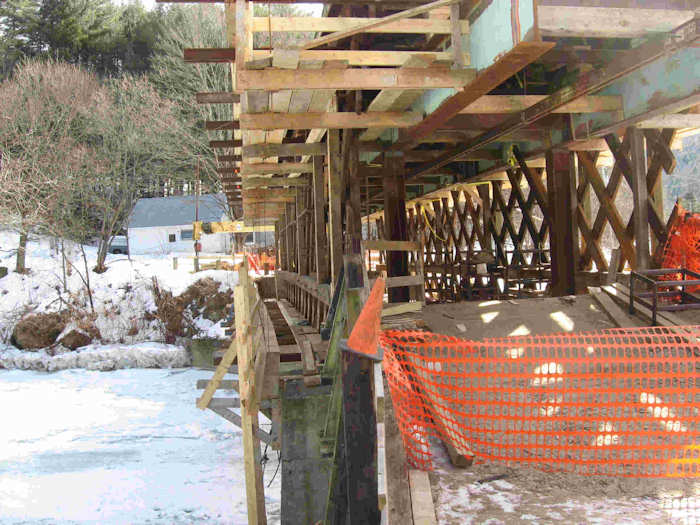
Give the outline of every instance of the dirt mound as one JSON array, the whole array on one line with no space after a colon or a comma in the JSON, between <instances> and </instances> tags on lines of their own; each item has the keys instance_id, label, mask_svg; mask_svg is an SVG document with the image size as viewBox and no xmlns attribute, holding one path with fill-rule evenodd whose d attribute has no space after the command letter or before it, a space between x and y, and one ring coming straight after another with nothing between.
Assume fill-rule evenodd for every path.
<instances>
[{"instance_id":1,"label":"dirt mound","mask_svg":"<svg viewBox=\"0 0 700 525\"><path fill-rule=\"evenodd\" d=\"M57 338L64 330L68 322L66 313L38 313L26 316L15 325L11 338L11 343L18 348L28 350L45 348L54 344Z\"/></svg>"},{"instance_id":2,"label":"dirt mound","mask_svg":"<svg viewBox=\"0 0 700 525\"><path fill-rule=\"evenodd\" d=\"M101 339L101 335L93 320L89 318L84 318L79 321L74 328L70 330L58 340L58 343L72 350L88 345L95 341L99 341Z\"/></svg>"},{"instance_id":3,"label":"dirt mound","mask_svg":"<svg viewBox=\"0 0 700 525\"><path fill-rule=\"evenodd\" d=\"M233 302L233 291L219 292L220 283L210 278L206 278L197 281L191 285L180 295L176 297L169 291L161 289L154 278L153 285L153 292L157 310L156 317L163 323L166 342L173 343L176 337L190 337L196 334L197 329L194 324L194 319L201 316L216 323L227 316L226 305Z\"/></svg>"}]
</instances>

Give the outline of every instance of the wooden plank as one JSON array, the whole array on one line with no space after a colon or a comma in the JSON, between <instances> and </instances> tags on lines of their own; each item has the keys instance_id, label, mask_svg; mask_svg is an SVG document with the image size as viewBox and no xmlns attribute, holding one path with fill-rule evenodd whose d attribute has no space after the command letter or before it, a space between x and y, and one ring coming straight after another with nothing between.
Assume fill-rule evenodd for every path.
<instances>
[{"instance_id":1,"label":"wooden plank","mask_svg":"<svg viewBox=\"0 0 700 525\"><path fill-rule=\"evenodd\" d=\"M304 338L300 343L299 346L301 350L302 364L303 375L306 376L318 375L318 370L313 353L312 347L310 342Z\"/></svg>"},{"instance_id":2,"label":"wooden plank","mask_svg":"<svg viewBox=\"0 0 700 525\"><path fill-rule=\"evenodd\" d=\"M424 92L423 90L410 90L404 91L391 89L380 91L367 108L367 112L384 111L401 111L410 107ZM402 66L402 68L428 68L434 63L435 59L432 55L417 54L410 57ZM360 141L368 141L377 139L384 132L385 128L373 128L365 131L359 138Z\"/></svg>"},{"instance_id":3,"label":"wooden plank","mask_svg":"<svg viewBox=\"0 0 700 525\"><path fill-rule=\"evenodd\" d=\"M616 303L611 298L608 294L604 292L598 287L589 287L588 292L594 300L608 316L615 325L617 327L623 328L628 327L643 326L643 323L639 320L631 316Z\"/></svg>"},{"instance_id":4,"label":"wooden plank","mask_svg":"<svg viewBox=\"0 0 700 525\"><path fill-rule=\"evenodd\" d=\"M303 45L302 49L310 49L331 43L355 35L367 32L371 29L380 27L394 22L403 21L405 26L405 19L410 18L430 11L434 9L459 2L461 0L436 0L436 1L420 6L395 13L382 18L371 20L350 28L319 37Z\"/></svg>"},{"instance_id":5,"label":"wooden plank","mask_svg":"<svg viewBox=\"0 0 700 525\"><path fill-rule=\"evenodd\" d=\"M370 69L307 70L286 70L268 69L259 71L253 70L241 71L238 75L239 86L241 90L262 89L274 91L294 86L298 89L333 89L337 90L404 89L460 88L475 78L475 72L469 69L456 71L433 68L428 69L400 68L374 68Z\"/></svg>"},{"instance_id":6,"label":"wooden plank","mask_svg":"<svg viewBox=\"0 0 700 525\"><path fill-rule=\"evenodd\" d=\"M382 310L382 318L391 316L396 315L413 312L420 312L424 303L416 301L417 302L393 303L384 303Z\"/></svg>"},{"instance_id":7,"label":"wooden plank","mask_svg":"<svg viewBox=\"0 0 700 525\"><path fill-rule=\"evenodd\" d=\"M364 25L362 32L368 33L411 34L451 34L451 26L448 20L425 18L408 20L404 19L378 25L372 25L385 19L381 18L365 18L340 16L336 17L253 17L252 26L254 32L332 32L347 31ZM469 24L467 20L463 20L460 24L461 32L469 33ZM307 59L302 51L301 60Z\"/></svg>"},{"instance_id":8,"label":"wooden plank","mask_svg":"<svg viewBox=\"0 0 700 525\"><path fill-rule=\"evenodd\" d=\"M495 114L512 113L524 110L544 100L548 95L484 95L461 110L459 114ZM617 95L599 96L588 95L575 100L556 109L551 113L584 113L622 110L622 97Z\"/></svg>"},{"instance_id":9,"label":"wooden plank","mask_svg":"<svg viewBox=\"0 0 700 525\"><path fill-rule=\"evenodd\" d=\"M222 390L233 390L238 391L238 381L232 380L221 380L218 385L217 389ZM205 389L209 383L209 380L203 379L201 380L197 380L196 387L198 389Z\"/></svg>"},{"instance_id":10,"label":"wooden plank","mask_svg":"<svg viewBox=\"0 0 700 525\"><path fill-rule=\"evenodd\" d=\"M613 7L563 6L540 5L537 9L538 24L542 36L563 37L609 38L638 38L652 34L669 32L694 17L694 10L658 9L646 9L638 7L621 8Z\"/></svg>"},{"instance_id":11,"label":"wooden plank","mask_svg":"<svg viewBox=\"0 0 700 525\"><path fill-rule=\"evenodd\" d=\"M494 89L503 82L532 62L536 60L555 45L551 42L519 42L494 64L481 71L474 79L462 86L452 86L461 90L447 99L434 111L419 124L408 130L401 140L400 148L404 150L411 149L421 141L421 139L431 134L460 112L464 108Z\"/></svg>"},{"instance_id":12,"label":"wooden plank","mask_svg":"<svg viewBox=\"0 0 700 525\"><path fill-rule=\"evenodd\" d=\"M621 251L619 247L613 248L611 252L610 263L608 266L608 273L606 277L606 285L613 285L616 281L619 263L620 261Z\"/></svg>"},{"instance_id":13,"label":"wooden plank","mask_svg":"<svg viewBox=\"0 0 700 525\"><path fill-rule=\"evenodd\" d=\"M301 61L343 61L349 66L382 67L399 67L405 65L410 58L415 55L416 51L389 51L367 50L303 50L298 53ZM421 56L429 57L434 61L445 62L451 60L452 54L447 52L421 52ZM269 50L255 50L252 55L261 59L269 57ZM469 63L469 56L465 54L465 62ZM334 18L334 20L342 20L345 18Z\"/></svg>"},{"instance_id":14,"label":"wooden plank","mask_svg":"<svg viewBox=\"0 0 700 525\"><path fill-rule=\"evenodd\" d=\"M209 146L214 149L233 148L240 148L242 145L242 141L238 139L239 140L213 140L209 142Z\"/></svg>"},{"instance_id":15,"label":"wooden plank","mask_svg":"<svg viewBox=\"0 0 700 525\"><path fill-rule=\"evenodd\" d=\"M240 398L212 398L209 404L208 408L212 409L217 408L240 408ZM269 400L261 401L260 406L262 408L270 408L271 404Z\"/></svg>"},{"instance_id":16,"label":"wooden plank","mask_svg":"<svg viewBox=\"0 0 700 525\"><path fill-rule=\"evenodd\" d=\"M212 411L242 429L242 421L239 415L227 408L211 408ZM273 445L274 441L274 437L266 432L256 427L255 432L255 436L260 440L268 444Z\"/></svg>"},{"instance_id":17,"label":"wooden plank","mask_svg":"<svg viewBox=\"0 0 700 525\"><path fill-rule=\"evenodd\" d=\"M230 104L237 103L241 100L239 94L228 92L200 92L196 94L196 100L198 104Z\"/></svg>"},{"instance_id":18,"label":"wooden plank","mask_svg":"<svg viewBox=\"0 0 700 525\"><path fill-rule=\"evenodd\" d=\"M391 241L376 239L378 240L364 240L362 243L365 250L392 251L415 251L420 249L420 243L412 241Z\"/></svg>"},{"instance_id":19,"label":"wooden plank","mask_svg":"<svg viewBox=\"0 0 700 525\"><path fill-rule=\"evenodd\" d=\"M187 63L225 63L234 62L236 58L236 52L234 48L184 48L184 61Z\"/></svg>"},{"instance_id":20,"label":"wooden plank","mask_svg":"<svg viewBox=\"0 0 700 525\"><path fill-rule=\"evenodd\" d=\"M271 113L241 114L240 119L241 129L258 130L291 129L312 129L316 128L337 129L368 128L404 128L412 126L421 120L420 114L411 112L372 112L366 113L344 112L308 112L306 113ZM215 129L235 129L228 127L219 127L225 124L221 124Z\"/></svg>"},{"instance_id":21,"label":"wooden plank","mask_svg":"<svg viewBox=\"0 0 700 525\"><path fill-rule=\"evenodd\" d=\"M242 160L242 157L239 155L221 155L216 157L217 161L222 162L238 162Z\"/></svg>"},{"instance_id":22,"label":"wooden plank","mask_svg":"<svg viewBox=\"0 0 700 525\"><path fill-rule=\"evenodd\" d=\"M297 187L304 187L309 186L309 179L302 177L297 177L293 178L287 177L276 177L247 177L243 178L241 183L244 190L249 189L263 188L282 187L286 188Z\"/></svg>"},{"instance_id":23,"label":"wooden plank","mask_svg":"<svg viewBox=\"0 0 700 525\"><path fill-rule=\"evenodd\" d=\"M666 129L700 128L700 114L691 113L685 114L674 114L662 115L643 121L635 126L639 128Z\"/></svg>"},{"instance_id":24,"label":"wooden plank","mask_svg":"<svg viewBox=\"0 0 700 525\"><path fill-rule=\"evenodd\" d=\"M209 131L235 130L239 129L239 121L205 121L205 129Z\"/></svg>"},{"instance_id":25,"label":"wooden plank","mask_svg":"<svg viewBox=\"0 0 700 525\"><path fill-rule=\"evenodd\" d=\"M319 143L294 143L282 144L260 143L247 145L242 148L242 154L249 157L258 157L262 158L280 156L318 155L323 155L327 152L325 144Z\"/></svg>"},{"instance_id":26,"label":"wooden plank","mask_svg":"<svg viewBox=\"0 0 700 525\"><path fill-rule=\"evenodd\" d=\"M410 286L418 286L424 284L424 277L421 275L408 275L410 276L405 276L387 277L385 280L385 286L387 289L390 288Z\"/></svg>"},{"instance_id":27,"label":"wooden plank","mask_svg":"<svg viewBox=\"0 0 700 525\"><path fill-rule=\"evenodd\" d=\"M205 390L197 401L196 406L203 410L207 407L214 394L219 388L219 386L223 378L228 372L237 354L236 341L233 340L224 354L220 363L216 368L214 375L210 381L209 381Z\"/></svg>"},{"instance_id":28,"label":"wooden plank","mask_svg":"<svg viewBox=\"0 0 700 525\"><path fill-rule=\"evenodd\" d=\"M428 472L415 469L409 469L409 479L411 498L411 505L413 513L413 525L437 525L437 523Z\"/></svg>"},{"instance_id":29,"label":"wooden plank","mask_svg":"<svg viewBox=\"0 0 700 525\"><path fill-rule=\"evenodd\" d=\"M296 173L310 173L313 171L313 167L312 163L244 163L240 166L240 174L243 175L289 174Z\"/></svg>"}]
</instances>

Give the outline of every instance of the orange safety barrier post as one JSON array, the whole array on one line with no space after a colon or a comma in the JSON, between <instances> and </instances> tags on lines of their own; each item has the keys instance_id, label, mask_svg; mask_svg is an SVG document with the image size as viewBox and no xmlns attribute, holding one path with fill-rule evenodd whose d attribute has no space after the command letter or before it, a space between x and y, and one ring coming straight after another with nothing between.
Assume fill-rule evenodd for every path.
<instances>
[{"instance_id":1,"label":"orange safety barrier post","mask_svg":"<svg viewBox=\"0 0 700 525\"><path fill-rule=\"evenodd\" d=\"M545 469L596 475L650 477L700 477L700 326L615 329L588 333L566 333L511 337L472 341L426 332L384 331L379 339L384 349L384 368L409 463L424 470L432 468L431 437L452 443L459 450L470 450L478 461L497 461L532 464Z\"/></svg>"}]
</instances>

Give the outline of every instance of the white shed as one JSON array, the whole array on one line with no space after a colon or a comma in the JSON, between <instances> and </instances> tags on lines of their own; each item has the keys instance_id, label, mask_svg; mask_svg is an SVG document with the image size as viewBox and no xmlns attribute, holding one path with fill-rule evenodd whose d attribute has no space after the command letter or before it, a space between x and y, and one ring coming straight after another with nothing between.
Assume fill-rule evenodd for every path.
<instances>
[{"instance_id":1,"label":"white shed","mask_svg":"<svg viewBox=\"0 0 700 525\"><path fill-rule=\"evenodd\" d=\"M194 253L193 224L195 217L196 196L172 196L160 198L143 198L138 200L130 216L128 227L128 238L130 254L184 252ZM206 222L226 220L224 193L199 195L199 221ZM200 240L203 253L228 253L232 246L231 235L227 233L204 234Z\"/></svg>"}]
</instances>

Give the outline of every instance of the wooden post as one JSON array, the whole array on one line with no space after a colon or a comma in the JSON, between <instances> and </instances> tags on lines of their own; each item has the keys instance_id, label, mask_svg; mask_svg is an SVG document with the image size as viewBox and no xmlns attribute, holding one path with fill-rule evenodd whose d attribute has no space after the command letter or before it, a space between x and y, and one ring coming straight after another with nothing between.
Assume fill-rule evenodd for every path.
<instances>
[{"instance_id":1,"label":"wooden post","mask_svg":"<svg viewBox=\"0 0 700 525\"><path fill-rule=\"evenodd\" d=\"M349 524L378 525L381 517L379 509L377 479L376 418L372 396L373 364L371 360L349 352L343 351L342 356L343 413L342 411L345 457L345 467ZM368 289L365 285L363 275L363 263L361 254L352 254L345 257L346 296L347 312L347 331L351 331L368 296Z\"/></svg>"},{"instance_id":2,"label":"wooden post","mask_svg":"<svg viewBox=\"0 0 700 525\"><path fill-rule=\"evenodd\" d=\"M642 130L631 126L626 132L630 135L630 148L632 171L631 183L634 207L634 231L636 262L636 270L648 269L650 265L649 230L648 209L648 190L646 176L647 163L646 159L645 140Z\"/></svg>"},{"instance_id":3,"label":"wooden post","mask_svg":"<svg viewBox=\"0 0 700 525\"><path fill-rule=\"evenodd\" d=\"M306 188L298 187L296 189L296 235L297 257L297 272L301 275L308 275L306 236L305 226L306 208Z\"/></svg>"},{"instance_id":4,"label":"wooden post","mask_svg":"<svg viewBox=\"0 0 700 525\"><path fill-rule=\"evenodd\" d=\"M384 176L383 180L384 190L384 212L385 240L398 240L403 241L407 240L407 227L405 197L405 158L402 152L386 152L384 156ZM408 275L408 252L386 251L387 277ZM409 302L410 291L408 287L398 287L388 289L389 302Z\"/></svg>"},{"instance_id":5,"label":"wooden post","mask_svg":"<svg viewBox=\"0 0 700 525\"><path fill-rule=\"evenodd\" d=\"M360 245L362 238L361 207L361 177L358 175L359 171L359 150L357 142L357 135L355 130L345 130L345 134L344 139L348 141L347 154L348 152L347 165L349 197L346 203L346 242L347 246L346 253L361 253L361 249Z\"/></svg>"},{"instance_id":6,"label":"wooden post","mask_svg":"<svg viewBox=\"0 0 700 525\"><path fill-rule=\"evenodd\" d=\"M252 320L250 314L253 305L251 301L251 290L255 290L249 281L247 261L244 261L239 268L239 282L234 291L234 300L236 315L236 331L237 359L239 374L239 384L241 399L241 423L244 454L244 463L248 520L248 525L263 525L267 524L266 517L260 447L260 441L257 436L258 422L258 405L255 392L250 390L250 382L254 367L251 331Z\"/></svg>"},{"instance_id":7,"label":"wooden post","mask_svg":"<svg viewBox=\"0 0 700 525\"><path fill-rule=\"evenodd\" d=\"M593 222L591 202L591 193L590 186L587 181L583 168L579 162L577 168L577 183L579 187L583 187L583 192L581 196L577 195L577 198L580 204L585 218L588 224L592 224ZM587 267L580 267L579 261L577 261L577 268L584 270L591 269L591 261L588 261ZM584 252L581 246L579 246L579 256ZM580 242L584 242L582 237Z\"/></svg>"},{"instance_id":8,"label":"wooden post","mask_svg":"<svg viewBox=\"0 0 700 525\"><path fill-rule=\"evenodd\" d=\"M330 281L330 272L325 213L324 169L322 156L315 156L313 159L313 187L315 238L316 264L317 282L322 283L326 283Z\"/></svg>"},{"instance_id":9,"label":"wooden post","mask_svg":"<svg viewBox=\"0 0 700 525\"><path fill-rule=\"evenodd\" d=\"M489 224L491 220L491 187L487 184L477 185L477 191L482 203L482 216L481 225L482 223L484 246L480 241L481 249L491 253L493 249L492 234Z\"/></svg>"},{"instance_id":10,"label":"wooden post","mask_svg":"<svg viewBox=\"0 0 700 525\"><path fill-rule=\"evenodd\" d=\"M291 272L295 271L294 260L295 248L292 239L293 229L292 231L293 208L293 204L289 203L286 203L285 208L285 218L286 226L285 230L286 242L286 269Z\"/></svg>"},{"instance_id":11,"label":"wooden post","mask_svg":"<svg viewBox=\"0 0 700 525\"><path fill-rule=\"evenodd\" d=\"M329 249L331 261L331 283L336 283L341 268L343 264L342 219L342 214L341 201L343 188L342 185L342 175L340 167L341 160L340 155L340 143L339 130L329 129L327 133L327 148L329 209L329 238L330 244Z\"/></svg>"},{"instance_id":12,"label":"wooden post","mask_svg":"<svg viewBox=\"0 0 700 525\"><path fill-rule=\"evenodd\" d=\"M576 210L577 203L575 182L576 176L574 154L565 150L552 149L547 151L546 158L548 202L549 211L552 221L550 236L551 266L552 277L551 294L554 296L571 295L576 293L575 278L576 263L578 259L577 241Z\"/></svg>"}]
</instances>

